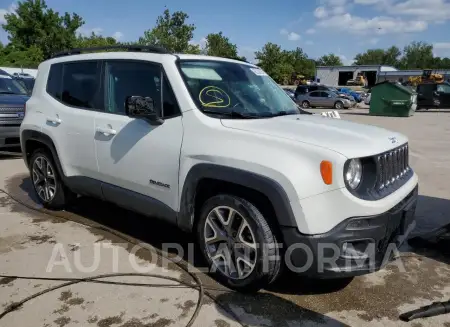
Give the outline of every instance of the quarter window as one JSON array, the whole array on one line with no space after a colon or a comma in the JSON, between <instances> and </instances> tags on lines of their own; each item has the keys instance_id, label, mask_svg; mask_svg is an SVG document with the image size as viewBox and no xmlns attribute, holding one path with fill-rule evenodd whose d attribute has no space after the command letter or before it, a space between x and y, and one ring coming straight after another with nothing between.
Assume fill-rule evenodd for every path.
<instances>
[{"instance_id":1,"label":"quarter window","mask_svg":"<svg viewBox=\"0 0 450 327\"><path fill-rule=\"evenodd\" d=\"M48 94L59 100L61 100L61 93L62 87L61 89L62 83L61 85L62 77L62 71L63 65L61 64L53 64L50 68L47 84L47 88L46 90Z\"/></svg>"},{"instance_id":2,"label":"quarter window","mask_svg":"<svg viewBox=\"0 0 450 327\"><path fill-rule=\"evenodd\" d=\"M316 91L312 92L310 94L311 97L320 97L320 92Z\"/></svg>"}]
</instances>

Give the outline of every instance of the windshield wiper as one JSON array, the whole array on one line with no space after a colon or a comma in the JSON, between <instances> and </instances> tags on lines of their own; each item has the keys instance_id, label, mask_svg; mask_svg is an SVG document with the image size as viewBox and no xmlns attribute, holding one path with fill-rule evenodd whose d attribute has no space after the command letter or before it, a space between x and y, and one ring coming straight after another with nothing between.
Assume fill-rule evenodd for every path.
<instances>
[{"instance_id":1,"label":"windshield wiper","mask_svg":"<svg viewBox=\"0 0 450 327\"><path fill-rule=\"evenodd\" d=\"M18 94L20 93L16 93L11 91L0 91L0 94Z\"/></svg>"},{"instance_id":2,"label":"windshield wiper","mask_svg":"<svg viewBox=\"0 0 450 327\"><path fill-rule=\"evenodd\" d=\"M276 117L288 115L295 115L299 114L298 112L286 111L280 111L275 113L274 113L269 117Z\"/></svg>"},{"instance_id":3,"label":"windshield wiper","mask_svg":"<svg viewBox=\"0 0 450 327\"><path fill-rule=\"evenodd\" d=\"M207 109L203 109L203 112L213 114L220 115L229 116L233 118L253 119L262 118L266 118L261 116L258 115L246 114L236 111L232 110L234 111L222 112L224 111L219 112L214 110Z\"/></svg>"}]
</instances>

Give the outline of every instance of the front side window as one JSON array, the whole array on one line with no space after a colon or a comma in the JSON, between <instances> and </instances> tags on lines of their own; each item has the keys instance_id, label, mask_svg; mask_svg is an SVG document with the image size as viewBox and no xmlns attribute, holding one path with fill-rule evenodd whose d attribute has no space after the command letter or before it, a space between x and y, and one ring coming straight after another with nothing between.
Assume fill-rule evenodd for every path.
<instances>
[{"instance_id":1,"label":"front side window","mask_svg":"<svg viewBox=\"0 0 450 327\"><path fill-rule=\"evenodd\" d=\"M321 96L320 92L316 91L312 92L308 95L311 97L320 97Z\"/></svg>"},{"instance_id":2,"label":"front side window","mask_svg":"<svg viewBox=\"0 0 450 327\"><path fill-rule=\"evenodd\" d=\"M106 92L105 97L106 112L118 114L125 114L125 103L127 98L131 96L137 96L150 97L153 101L154 106L160 115L165 118L179 114L179 109L173 93L166 78L163 73L160 65L146 62L132 61L110 61L105 63L105 88Z\"/></svg>"},{"instance_id":3,"label":"front side window","mask_svg":"<svg viewBox=\"0 0 450 327\"><path fill-rule=\"evenodd\" d=\"M66 105L80 108L93 109L102 109L99 75L100 69L99 70L100 63L92 61L87 62L79 61L80 62L66 63L63 64L63 76L61 101Z\"/></svg>"},{"instance_id":4,"label":"front side window","mask_svg":"<svg viewBox=\"0 0 450 327\"><path fill-rule=\"evenodd\" d=\"M249 65L231 62L221 61L199 60L180 60L180 68L187 87L193 99L196 103L199 109L210 114L229 115L235 113L246 115L246 118L255 117L267 117L286 114L299 114L298 107L276 82L275 82L262 70Z\"/></svg>"},{"instance_id":5,"label":"front side window","mask_svg":"<svg viewBox=\"0 0 450 327\"><path fill-rule=\"evenodd\" d=\"M27 95L27 91L25 87L17 81L10 77L11 76L4 75L0 75L0 94L10 94Z\"/></svg>"}]
</instances>

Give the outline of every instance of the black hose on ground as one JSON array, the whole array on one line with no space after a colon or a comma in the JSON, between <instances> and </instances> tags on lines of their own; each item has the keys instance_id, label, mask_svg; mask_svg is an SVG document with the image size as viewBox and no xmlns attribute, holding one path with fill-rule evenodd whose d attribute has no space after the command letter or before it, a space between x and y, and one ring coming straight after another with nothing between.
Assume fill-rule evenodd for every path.
<instances>
[{"instance_id":1,"label":"black hose on ground","mask_svg":"<svg viewBox=\"0 0 450 327\"><path fill-rule=\"evenodd\" d=\"M52 217L76 223L83 226L100 230L105 231L127 242L140 247L150 252L154 252L158 255L170 261L175 264L194 279L195 284L190 284L174 277L164 276L153 274L129 273L121 273L105 274L83 278L55 278L24 276L16 276L4 274L0 274L1 278L22 279L49 280L56 281L66 281L64 283L51 287L35 293L17 302L10 304L0 315L0 320L5 316L21 307L26 302L53 291L79 283L95 283L125 285L131 286L154 287L168 288L181 287L186 287L198 290L199 295L196 308L186 327L192 327L197 318L203 304L203 298L205 295L212 299L216 304L229 314L237 322L243 327L247 327L233 311L216 300L211 294L206 291L204 286L199 277L194 273L189 271L188 267L178 261L174 260L164 252L154 247L145 247L142 243L138 243L131 238L124 235L106 226L98 224L88 224L83 222L75 221L44 208L37 208L22 201L3 189L0 189L0 193L4 194L19 204L33 211ZM101 281L104 278L119 277L121 276L135 276L157 278L173 281L179 285L165 284L130 283L124 282ZM230 290L211 287L207 287L207 289L218 291L230 292Z\"/></svg>"}]
</instances>

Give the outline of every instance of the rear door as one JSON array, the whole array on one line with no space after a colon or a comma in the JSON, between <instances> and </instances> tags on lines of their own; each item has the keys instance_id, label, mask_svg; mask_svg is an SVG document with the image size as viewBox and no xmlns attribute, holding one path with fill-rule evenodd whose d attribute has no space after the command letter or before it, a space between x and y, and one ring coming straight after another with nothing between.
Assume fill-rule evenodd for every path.
<instances>
[{"instance_id":1,"label":"rear door","mask_svg":"<svg viewBox=\"0 0 450 327\"><path fill-rule=\"evenodd\" d=\"M100 65L98 61L84 61L66 62L51 64L44 101L37 102L35 109L44 114L43 118L45 122L42 127L44 133L51 136L56 148L65 175L71 185L77 192L91 194L97 196L101 196L100 184L95 181L98 171L94 140L94 128L95 116L98 111L103 109L103 95L101 90L100 71Z\"/></svg>"}]
</instances>

